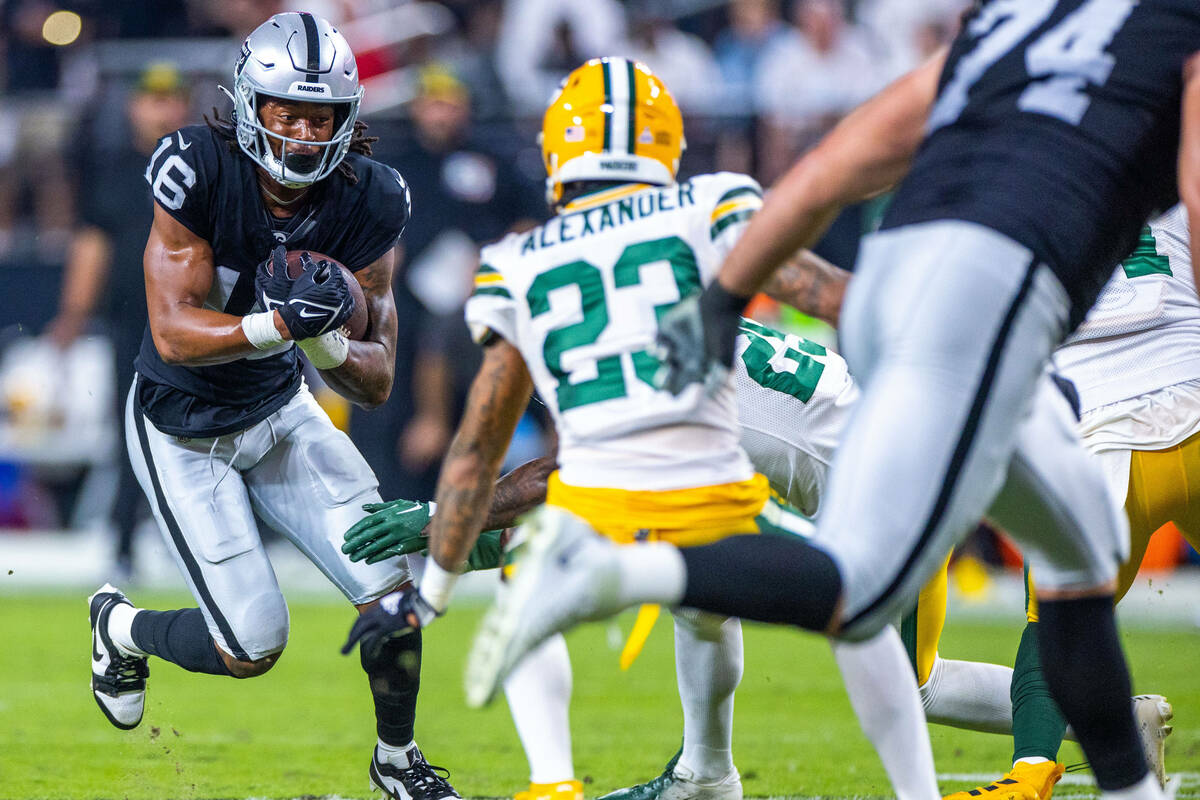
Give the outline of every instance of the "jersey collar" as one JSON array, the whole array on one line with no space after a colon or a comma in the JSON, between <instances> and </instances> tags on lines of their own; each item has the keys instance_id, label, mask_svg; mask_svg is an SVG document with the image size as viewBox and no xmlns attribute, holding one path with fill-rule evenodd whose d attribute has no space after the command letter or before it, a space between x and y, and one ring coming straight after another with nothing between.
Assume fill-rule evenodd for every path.
<instances>
[{"instance_id":1,"label":"jersey collar","mask_svg":"<svg viewBox=\"0 0 1200 800\"><path fill-rule=\"evenodd\" d=\"M641 191L651 186L651 184L641 183L635 183L606 188L583 194L573 199L562 207L564 211L572 211L599 206L612 201Z\"/></svg>"}]
</instances>

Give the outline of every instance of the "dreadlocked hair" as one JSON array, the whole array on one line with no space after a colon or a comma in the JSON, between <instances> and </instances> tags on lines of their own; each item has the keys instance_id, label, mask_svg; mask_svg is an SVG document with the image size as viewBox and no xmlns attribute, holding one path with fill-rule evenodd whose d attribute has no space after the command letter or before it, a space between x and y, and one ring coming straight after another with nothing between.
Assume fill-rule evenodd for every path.
<instances>
[{"instance_id":1,"label":"dreadlocked hair","mask_svg":"<svg viewBox=\"0 0 1200 800\"><path fill-rule=\"evenodd\" d=\"M221 117L217 108L213 107L211 120L207 114L202 116L208 127L214 131L225 140L230 152L236 155L240 152L234 122ZM368 157L372 155L373 149L372 145L380 139L376 136L365 136L368 124L356 119L348 146L348 150ZM347 162L343 159L335 169L349 184L354 185L359 179Z\"/></svg>"}]
</instances>

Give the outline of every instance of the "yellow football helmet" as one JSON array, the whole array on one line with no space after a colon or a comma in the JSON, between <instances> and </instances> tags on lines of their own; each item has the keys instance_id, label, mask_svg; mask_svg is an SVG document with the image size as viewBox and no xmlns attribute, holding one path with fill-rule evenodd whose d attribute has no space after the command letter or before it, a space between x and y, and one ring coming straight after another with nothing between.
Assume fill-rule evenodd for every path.
<instances>
[{"instance_id":1,"label":"yellow football helmet","mask_svg":"<svg viewBox=\"0 0 1200 800\"><path fill-rule=\"evenodd\" d=\"M681 155L686 147L680 108L661 80L643 63L613 57L590 60L570 73L564 80L545 113L540 141L547 175L547 202L556 207L562 196L562 184L574 181L589 180L620 181L663 185L674 183Z\"/></svg>"}]
</instances>

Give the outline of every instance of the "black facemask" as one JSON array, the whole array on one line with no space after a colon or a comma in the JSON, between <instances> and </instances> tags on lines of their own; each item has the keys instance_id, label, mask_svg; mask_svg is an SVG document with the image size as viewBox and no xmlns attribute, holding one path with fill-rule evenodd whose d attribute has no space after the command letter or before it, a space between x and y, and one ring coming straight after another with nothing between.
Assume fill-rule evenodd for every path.
<instances>
[{"instance_id":1,"label":"black facemask","mask_svg":"<svg viewBox=\"0 0 1200 800\"><path fill-rule=\"evenodd\" d=\"M323 154L323 150L316 153L309 154L286 152L284 159L284 166L289 173L296 174L307 174L313 172L318 168Z\"/></svg>"}]
</instances>

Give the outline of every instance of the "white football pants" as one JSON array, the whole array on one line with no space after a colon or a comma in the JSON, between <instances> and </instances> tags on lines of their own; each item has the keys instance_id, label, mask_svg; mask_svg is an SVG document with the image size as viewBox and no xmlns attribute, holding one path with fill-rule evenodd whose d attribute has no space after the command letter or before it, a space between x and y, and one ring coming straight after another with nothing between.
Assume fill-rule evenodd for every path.
<instances>
[{"instance_id":1,"label":"white football pants","mask_svg":"<svg viewBox=\"0 0 1200 800\"><path fill-rule=\"evenodd\" d=\"M844 355L863 392L836 454L815 542L834 557L843 580L843 634L850 639L865 639L909 608L950 549L978 523L1008 476L1009 487L993 514L1019 538L1043 588L1087 588L1112 580L1127 543L1127 528L1106 491L1098 468L1086 459L1062 396L1041 376L1052 352L1065 336L1070 302L1058 279L1023 246L983 226L960 221L936 221L881 232L865 238L842 318L841 336Z\"/></svg>"},{"instance_id":2,"label":"white football pants","mask_svg":"<svg viewBox=\"0 0 1200 800\"><path fill-rule=\"evenodd\" d=\"M213 638L224 651L241 660L256 660L285 648L289 624L288 611L255 522L255 513L299 548L353 604L363 604L385 594L409 578L408 562L402 556L371 565L351 562L340 550L345 530L365 515L361 504L380 501L375 475L347 436L336 429L304 385L287 404L248 430L215 438L184 439L162 433L136 408L136 380L126 405L127 444L134 472L146 495L167 545L204 615Z\"/></svg>"}]
</instances>

